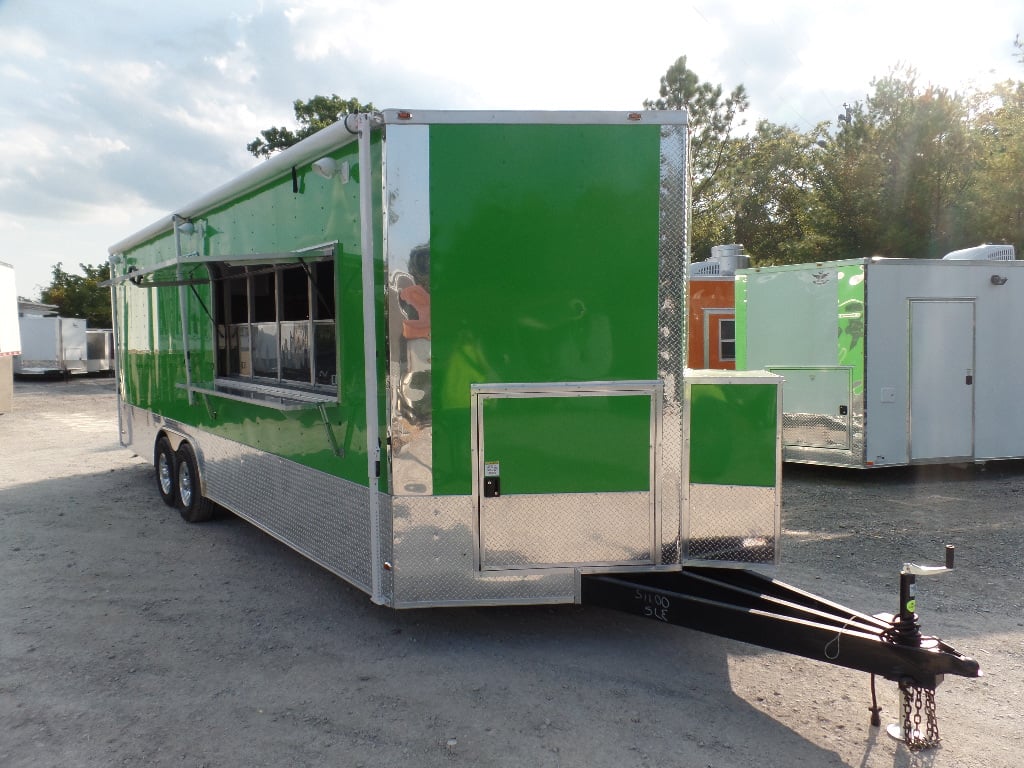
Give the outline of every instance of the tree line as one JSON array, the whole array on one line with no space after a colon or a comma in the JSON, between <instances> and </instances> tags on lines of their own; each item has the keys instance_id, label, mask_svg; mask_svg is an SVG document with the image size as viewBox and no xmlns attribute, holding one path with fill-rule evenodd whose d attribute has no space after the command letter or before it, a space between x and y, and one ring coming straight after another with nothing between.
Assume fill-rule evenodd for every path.
<instances>
[{"instance_id":1,"label":"tree line","mask_svg":"<svg viewBox=\"0 0 1024 768\"><path fill-rule=\"evenodd\" d=\"M763 119L747 131L743 115L750 101L742 83L726 94L721 86L702 81L681 56L660 80L658 97L643 101L644 109L688 109L691 129L692 218L691 258L704 260L714 244L743 242L755 265L798 263L875 256L935 259L952 250L990 241L1024 246L1024 80L1007 80L984 90L960 92L921 82L913 67L900 67L872 81L865 99L843 105L835 121L824 121L805 131ZM266 158L350 114L374 109L370 102L319 95L292 103L298 128L270 127L245 146L256 158ZM106 275L106 265L81 265L85 278L69 274L56 265L52 284L43 290L42 300L58 305L63 315L104 318L99 306L108 301L107 290L96 286ZM1024 40L1015 39L1015 58L1024 66Z\"/></svg>"},{"instance_id":2,"label":"tree line","mask_svg":"<svg viewBox=\"0 0 1024 768\"><path fill-rule=\"evenodd\" d=\"M642 102L645 109L688 109L691 128L692 218L691 244L693 260L705 259L715 243L743 243L756 264L800 263L880 255L909 258L937 258L952 250L985 242L1024 244L1024 81L1005 81L985 90L960 93L937 85L921 83L913 67L900 67L870 83L870 91L863 100L843 105L835 121L823 121L807 131L763 120L747 131L743 117L750 100L742 83L726 94L721 86L702 81L682 56L661 77L658 97ZM269 128L246 147L255 157L267 157L350 113L372 108L371 104L333 96L293 102L298 129ZM1024 42L1017 36L1015 57L1024 65Z\"/></svg>"}]
</instances>

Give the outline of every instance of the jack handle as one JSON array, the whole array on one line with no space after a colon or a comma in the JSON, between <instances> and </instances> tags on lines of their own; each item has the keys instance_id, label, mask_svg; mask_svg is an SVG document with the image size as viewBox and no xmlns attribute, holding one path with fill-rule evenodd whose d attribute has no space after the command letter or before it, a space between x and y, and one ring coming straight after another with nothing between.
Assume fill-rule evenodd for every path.
<instances>
[{"instance_id":1,"label":"jack handle","mask_svg":"<svg viewBox=\"0 0 1024 768\"><path fill-rule=\"evenodd\" d=\"M945 548L945 566L923 566L912 563L904 563L900 573L900 606L899 613L894 622L894 630L895 640L898 644L917 647L921 647L923 638L920 629L920 625L916 611L916 577L937 575L953 570L955 546L947 544Z\"/></svg>"},{"instance_id":2,"label":"jack handle","mask_svg":"<svg viewBox=\"0 0 1024 768\"><path fill-rule=\"evenodd\" d=\"M945 566L924 566L913 563L904 563L901 571L901 575L906 574L917 576L924 576L937 575L952 570L954 566L955 545L947 544L945 547Z\"/></svg>"}]
</instances>

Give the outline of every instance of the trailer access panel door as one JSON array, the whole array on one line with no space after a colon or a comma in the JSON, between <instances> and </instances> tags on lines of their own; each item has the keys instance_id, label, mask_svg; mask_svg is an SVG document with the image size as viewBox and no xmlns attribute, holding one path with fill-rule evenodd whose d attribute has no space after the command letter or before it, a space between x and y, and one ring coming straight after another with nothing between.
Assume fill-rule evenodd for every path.
<instances>
[{"instance_id":1,"label":"trailer access panel door","mask_svg":"<svg viewBox=\"0 0 1024 768\"><path fill-rule=\"evenodd\" d=\"M485 570L569 565L648 564L655 562L655 473L660 383L602 383L475 386L475 483L479 514L480 566Z\"/></svg>"}]
</instances>

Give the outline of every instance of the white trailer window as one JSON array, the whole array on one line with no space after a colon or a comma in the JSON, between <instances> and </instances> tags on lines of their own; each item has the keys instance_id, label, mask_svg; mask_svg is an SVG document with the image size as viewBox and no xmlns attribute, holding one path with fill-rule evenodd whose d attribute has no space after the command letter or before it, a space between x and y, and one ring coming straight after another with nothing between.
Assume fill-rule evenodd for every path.
<instances>
[{"instance_id":1,"label":"white trailer window","mask_svg":"<svg viewBox=\"0 0 1024 768\"><path fill-rule=\"evenodd\" d=\"M722 361L735 361L735 356L736 345L735 322L735 318L723 318L719 320L719 359Z\"/></svg>"}]
</instances>

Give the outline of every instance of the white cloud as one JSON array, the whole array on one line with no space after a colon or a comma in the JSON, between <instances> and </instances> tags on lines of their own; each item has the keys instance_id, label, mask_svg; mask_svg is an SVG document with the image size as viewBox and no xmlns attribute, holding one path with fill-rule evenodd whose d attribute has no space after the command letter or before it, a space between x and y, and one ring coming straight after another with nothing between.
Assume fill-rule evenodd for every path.
<instances>
[{"instance_id":1,"label":"white cloud","mask_svg":"<svg viewBox=\"0 0 1024 768\"><path fill-rule=\"evenodd\" d=\"M45 58L47 54L47 48L42 37L29 27L23 26L4 28L0 27L0 50L4 51L6 56L19 60L40 60Z\"/></svg>"},{"instance_id":2,"label":"white cloud","mask_svg":"<svg viewBox=\"0 0 1024 768\"><path fill-rule=\"evenodd\" d=\"M139 60L119 60L91 59L68 65L68 69L83 76L85 80L102 89L140 93L153 86L157 79L156 67Z\"/></svg>"},{"instance_id":3,"label":"white cloud","mask_svg":"<svg viewBox=\"0 0 1024 768\"><path fill-rule=\"evenodd\" d=\"M130 150L128 144L120 138L99 136L88 134L75 134L69 140L61 145L62 155L67 159L87 168L97 167L105 156Z\"/></svg>"},{"instance_id":4,"label":"white cloud","mask_svg":"<svg viewBox=\"0 0 1024 768\"><path fill-rule=\"evenodd\" d=\"M25 231L26 228L23 222L11 216L4 214L0 214L0 231L16 231L20 232Z\"/></svg>"},{"instance_id":5,"label":"white cloud","mask_svg":"<svg viewBox=\"0 0 1024 768\"><path fill-rule=\"evenodd\" d=\"M968 5L940 0L927 4L869 0L856 4L800 0L754 3L731 0L652 0L623 7L585 0L521 0L507 5L469 0L251 0L179 0L175 4L95 3L86 12L57 14L31 0L0 0L0 209L0 260L24 259L24 270L49 278L49 260L96 263L109 245L252 166L244 145L266 127L292 123L292 100L331 93L373 101L378 107L556 109L629 109L656 95L660 76L682 54L700 78L730 88L745 83L751 99L751 122L761 117L807 129L820 120L834 120L844 101L863 99L873 78L883 76L900 60L917 66L922 80L954 88L1024 76L1024 66L1014 58L1013 34L1024 33L1024 4L995 0L974 0Z\"/></svg>"}]
</instances>

